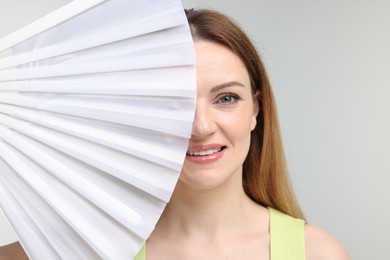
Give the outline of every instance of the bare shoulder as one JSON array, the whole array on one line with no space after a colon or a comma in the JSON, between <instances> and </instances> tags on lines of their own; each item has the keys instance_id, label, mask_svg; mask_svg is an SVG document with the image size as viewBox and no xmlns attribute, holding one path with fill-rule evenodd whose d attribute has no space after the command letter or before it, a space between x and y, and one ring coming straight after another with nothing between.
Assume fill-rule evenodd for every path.
<instances>
[{"instance_id":1,"label":"bare shoulder","mask_svg":"<svg viewBox=\"0 0 390 260\"><path fill-rule=\"evenodd\" d=\"M0 260L27 260L29 259L19 242L17 242L3 246L0 246Z\"/></svg>"},{"instance_id":2,"label":"bare shoulder","mask_svg":"<svg viewBox=\"0 0 390 260\"><path fill-rule=\"evenodd\" d=\"M309 260L349 260L350 258L346 250L342 244L334 237L322 229L313 225L305 225L305 238L306 254L306 258Z\"/></svg>"}]
</instances>

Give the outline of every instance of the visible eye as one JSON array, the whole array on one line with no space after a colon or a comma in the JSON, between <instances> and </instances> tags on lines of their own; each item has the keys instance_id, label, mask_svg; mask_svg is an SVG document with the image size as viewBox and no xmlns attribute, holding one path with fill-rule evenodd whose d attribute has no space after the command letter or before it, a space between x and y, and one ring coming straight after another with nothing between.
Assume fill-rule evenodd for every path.
<instances>
[{"instance_id":1,"label":"visible eye","mask_svg":"<svg viewBox=\"0 0 390 260\"><path fill-rule=\"evenodd\" d=\"M240 98L237 95L233 94L224 94L220 97L219 97L217 101L216 102L216 103L223 104L233 104L237 102Z\"/></svg>"}]
</instances>

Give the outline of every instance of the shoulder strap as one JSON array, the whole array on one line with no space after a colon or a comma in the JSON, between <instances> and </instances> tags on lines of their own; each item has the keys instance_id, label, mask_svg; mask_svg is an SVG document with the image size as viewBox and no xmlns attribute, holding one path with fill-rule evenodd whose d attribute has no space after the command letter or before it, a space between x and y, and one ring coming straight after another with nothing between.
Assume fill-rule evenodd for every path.
<instances>
[{"instance_id":1,"label":"shoulder strap","mask_svg":"<svg viewBox=\"0 0 390 260\"><path fill-rule=\"evenodd\" d=\"M146 258L146 242L145 242L140 250L137 254L133 259L134 260L145 260Z\"/></svg>"},{"instance_id":2,"label":"shoulder strap","mask_svg":"<svg viewBox=\"0 0 390 260\"><path fill-rule=\"evenodd\" d=\"M305 252L304 229L304 221L300 219L297 219L282 213L274 209L269 208L270 216L270 260L305 260Z\"/></svg>"}]
</instances>

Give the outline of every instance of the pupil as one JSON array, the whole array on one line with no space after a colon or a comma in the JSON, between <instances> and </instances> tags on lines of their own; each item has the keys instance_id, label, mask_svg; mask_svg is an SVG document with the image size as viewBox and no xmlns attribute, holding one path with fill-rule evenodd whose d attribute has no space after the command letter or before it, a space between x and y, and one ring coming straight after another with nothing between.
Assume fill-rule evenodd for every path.
<instances>
[{"instance_id":1,"label":"pupil","mask_svg":"<svg viewBox=\"0 0 390 260\"><path fill-rule=\"evenodd\" d=\"M224 96L223 102L227 103L231 101L231 97L230 96L226 96L225 98Z\"/></svg>"}]
</instances>

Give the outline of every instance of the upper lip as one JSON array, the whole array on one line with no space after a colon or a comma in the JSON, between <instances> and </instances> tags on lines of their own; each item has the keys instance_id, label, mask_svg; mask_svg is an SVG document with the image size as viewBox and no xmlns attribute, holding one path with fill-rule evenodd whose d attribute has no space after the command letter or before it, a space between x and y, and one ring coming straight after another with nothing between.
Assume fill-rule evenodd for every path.
<instances>
[{"instance_id":1,"label":"upper lip","mask_svg":"<svg viewBox=\"0 0 390 260\"><path fill-rule=\"evenodd\" d=\"M224 145L218 144L203 144L201 145L190 145L187 151L188 152L195 152L209 150L215 149L219 149L225 147Z\"/></svg>"}]
</instances>

